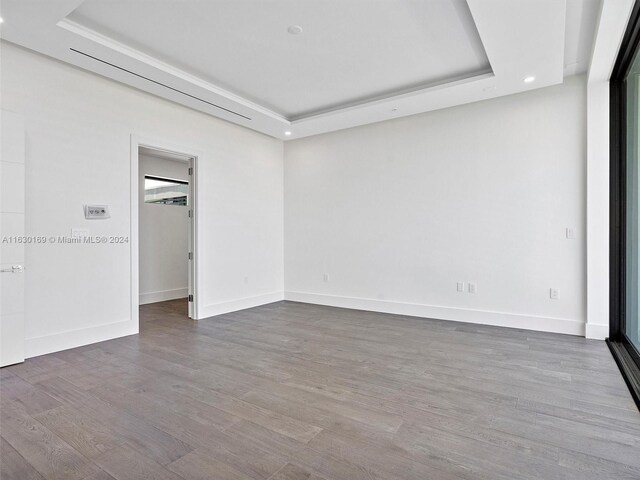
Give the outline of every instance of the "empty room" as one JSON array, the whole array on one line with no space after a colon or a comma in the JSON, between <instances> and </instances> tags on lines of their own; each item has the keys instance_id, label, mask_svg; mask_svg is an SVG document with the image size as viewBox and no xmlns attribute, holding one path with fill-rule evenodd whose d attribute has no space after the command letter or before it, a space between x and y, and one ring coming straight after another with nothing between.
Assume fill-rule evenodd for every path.
<instances>
[{"instance_id":1,"label":"empty room","mask_svg":"<svg viewBox=\"0 0 640 480\"><path fill-rule=\"evenodd\" d=\"M640 480L640 0L0 0L0 480Z\"/></svg>"}]
</instances>

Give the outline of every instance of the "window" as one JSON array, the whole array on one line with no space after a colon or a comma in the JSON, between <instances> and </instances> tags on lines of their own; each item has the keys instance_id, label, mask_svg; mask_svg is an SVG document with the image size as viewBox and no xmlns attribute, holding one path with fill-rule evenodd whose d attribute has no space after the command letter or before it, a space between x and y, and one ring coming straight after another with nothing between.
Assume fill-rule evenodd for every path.
<instances>
[{"instance_id":1,"label":"window","mask_svg":"<svg viewBox=\"0 0 640 480\"><path fill-rule=\"evenodd\" d=\"M640 2L636 2L611 79L611 131L610 192L611 196L610 235L610 336L607 342L636 402L640 408L640 194L640 137L639 133L640 117Z\"/></svg>"},{"instance_id":2,"label":"window","mask_svg":"<svg viewBox=\"0 0 640 480\"><path fill-rule=\"evenodd\" d=\"M144 176L144 202L157 204L187 206L188 204L188 197L189 185L186 181L170 179L152 176Z\"/></svg>"}]
</instances>

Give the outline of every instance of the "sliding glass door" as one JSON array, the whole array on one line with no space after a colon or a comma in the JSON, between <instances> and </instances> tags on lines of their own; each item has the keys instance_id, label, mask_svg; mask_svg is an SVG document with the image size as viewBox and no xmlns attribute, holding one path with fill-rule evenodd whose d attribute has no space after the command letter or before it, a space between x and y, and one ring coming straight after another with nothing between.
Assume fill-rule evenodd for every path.
<instances>
[{"instance_id":1,"label":"sliding glass door","mask_svg":"<svg viewBox=\"0 0 640 480\"><path fill-rule=\"evenodd\" d=\"M640 0L636 1L611 78L611 109L610 126L611 130L610 177L610 336L606 341L640 409L640 190Z\"/></svg>"},{"instance_id":2,"label":"sliding glass door","mask_svg":"<svg viewBox=\"0 0 640 480\"><path fill-rule=\"evenodd\" d=\"M626 219L625 223L626 231L625 306L624 318L625 318L624 333L626 339L636 351L640 350L639 309L640 291L639 265L640 245L640 194L640 175L639 136L640 68L640 55L635 52L633 61L626 76L624 83L626 102L626 149L625 153L626 161Z\"/></svg>"}]
</instances>

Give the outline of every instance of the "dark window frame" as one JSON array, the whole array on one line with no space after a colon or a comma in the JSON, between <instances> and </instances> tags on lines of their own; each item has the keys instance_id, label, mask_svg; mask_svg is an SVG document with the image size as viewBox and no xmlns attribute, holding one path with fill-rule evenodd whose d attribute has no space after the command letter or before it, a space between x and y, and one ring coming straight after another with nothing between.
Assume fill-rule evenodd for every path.
<instances>
[{"instance_id":1,"label":"dark window frame","mask_svg":"<svg viewBox=\"0 0 640 480\"><path fill-rule=\"evenodd\" d=\"M637 53L640 49L640 0L636 0L610 80L610 293L610 334L607 343L638 407L640 410L640 353L628 339L625 332L626 276L626 179L627 168L626 155L627 137L626 133L627 105L625 80Z\"/></svg>"}]
</instances>

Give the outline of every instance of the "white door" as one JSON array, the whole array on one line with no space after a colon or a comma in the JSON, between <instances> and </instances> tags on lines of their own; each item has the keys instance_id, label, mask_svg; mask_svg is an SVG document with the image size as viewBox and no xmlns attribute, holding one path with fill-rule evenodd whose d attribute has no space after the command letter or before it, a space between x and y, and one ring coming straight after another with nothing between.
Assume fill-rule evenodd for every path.
<instances>
[{"instance_id":1,"label":"white door","mask_svg":"<svg viewBox=\"0 0 640 480\"><path fill-rule=\"evenodd\" d=\"M24 319L24 264L25 246L24 242L25 226L25 143L24 122L19 115L2 110L0 114L0 367L24 361L24 342L25 338Z\"/></svg>"}]
</instances>

